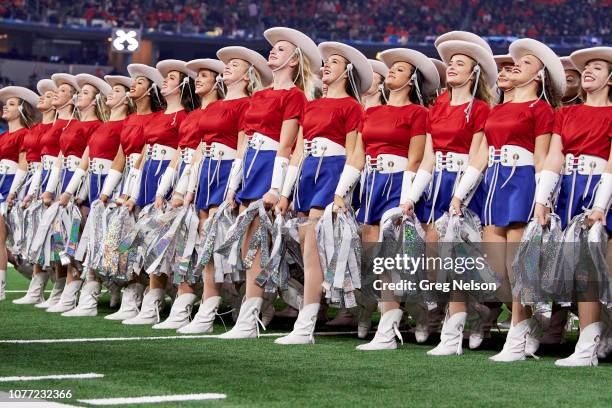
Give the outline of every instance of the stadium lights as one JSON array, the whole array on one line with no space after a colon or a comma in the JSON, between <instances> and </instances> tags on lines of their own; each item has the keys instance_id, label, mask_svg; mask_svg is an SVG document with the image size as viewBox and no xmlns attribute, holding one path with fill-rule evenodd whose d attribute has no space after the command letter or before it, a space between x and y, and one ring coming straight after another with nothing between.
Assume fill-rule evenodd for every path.
<instances>
[{"instance_id":1,"label":"stadium lights","mask_svg":"<svg viewBox=\"0 0 612 408\"><path fill-rule=\"evenodd\" d=\"M140 30L134 29L127 29L117 28L113 29L111 42L113 51L115 52L128 53L132 53L138 50L140 43Z\"/></svg>"}]
</instances>

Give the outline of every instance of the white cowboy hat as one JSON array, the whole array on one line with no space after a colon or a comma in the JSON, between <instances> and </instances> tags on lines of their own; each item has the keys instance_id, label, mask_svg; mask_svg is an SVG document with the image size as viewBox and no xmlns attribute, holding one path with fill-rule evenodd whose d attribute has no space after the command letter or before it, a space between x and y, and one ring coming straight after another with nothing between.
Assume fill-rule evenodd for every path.
<instances>
[{"instance_id":1,"label":"white cowboy hat","mask_svg":"<svg viewBox=\"0 0 612 408\"><path fill-rule=\"evenodd\" d=\"M578 50L573 52L570 56L571 61L576 68L581 72L583 71L586 65L589 61L596 60L603 60L612 63L612 47L599 46L601 47L595 47Z\"/></svg>"},{"instance_id":2,"label":"white cowboy hat","mask_svg":"<svg viewBox=\"0 0 612 408\"><path fill-rule=\"evenodd\" d=\"M560 57L561 62L564 69L565 70L570 70L579 71L577 67L573 64L569 56L563 56L565 57Z\"/></svg>"},{"instance_id":3,"label":"white cowboy hat","mask_svg":"<svg viewBox=\"0 0 612 408\"><path fill-rule=\"evenodd\" d=\"M420 52L415 50L404 48L394 48L383 51L379 55L379 57L389 68L396 62L400 61L409 63L421 72L424 78L424 82L423 86L425 93L433 93L439 88L440 82L440 78L437 70L434 64L427 56Z\"/></svg>"},{"instance_id":4,"label":"white cowboy hat","mask_svg":"<svg viewBox=\"0 0 612 408\"><path fill-rule=\"evenodd\" d=\"M18 86L8 86L0 89L0 101L5 104L7 100L14 97L18 98L29 104L34 108L37 106L39 95L27 88Z\"/></svg>"},{"instance_id":5,"label":"white cowboy hat","mask_svg":"<svg viewBox=\"0 0 612 408\"><path fill-rule=\"evenodd\" d=\"M156 64L156 68L164 78L172 71L177 71L186 75L191 78L195 78L196 74L193 70L187 68L185 61L173 59L169 59L160 61Z\"/></svg>"},{"instance_id":6,"label":"white cowboy hat","mask_svg":"<svg viewBox=\"0 0 612 408\"><path fill-rule=\"evenodd\" d=\"M127 67L128 72L132 79L136 79L138 77L144 77L148 79L154 83L160 90L162 86L164 78L157 69L144 64L129 64Z\"/></svg>"},{"instance_id":7,"label":"white cowboy hat","mask_svg":"<svg viewBox=\"0 0 612 408\"><path fill-rule=\"evenodd\" d=\"M116 85L122 85L127 88L129 89L131 86L132 79L130 77L119 75L106 75L105 74L104 79L112 88Z\"/></svg>"},{"instance_id":8,"label":"white cowboy hat","mask_svg":"<svg viewBox=\"0 0 612 408\"><path fill-rule=\"evenodd\" d=\"M438 59L434 58L430 58L430 59L436 68L437 69L440 81L440 86L443 87L446 85L446 71L447 67L445 63L442 61Z\"/></svg>"},{"instance_id":9,"label":"white cowboy hat","mask_svg":"<svg viewBox=\"0 0 612 408\"><path fill-rule=\"evenodd\" d=\"M74 75L63 73L56 73L51 76L51 78L57 87L58 87L63 84L67 84L73 87L76 91L80 91L80 88L78 84Z\"/></svg>"},{"instance_id":10,"label":"white cowboy hat","mask_svg":"<svg viewBox=\"0 0 612 408\"><path fill-rule=\"evenodd\" d=\"M330 42L323 42L318 45L318 48L325 61L330 55L339 55L345 58L351 64L358 75L360 82L360 94L365 93L371 86L373 79L373 70L367 58L358 50L352 47L342 43L329 41Z\"/></svg>"},{"instance_id":11,"label":"white cowboy hat","mask_svg":"<svg viewBox=\"0 0 612 408\"><path fill-rule=\"evenodd\" d=\"M222 48L217 51L217 57L226 65L232 58L241 59L251 64L257 70L261 77L264 87L270 85L273 80L272 70L267 66L267 60L259 53L242 46L230 46Z\"/></svg>"},{"instance_id":12,"label":"white cowboy hat","mask_svg":"<svg viewBox=\"0 0 612 408\"><path fill-rule=\"evenodd\" d=\"M436 48L442 43L448 41L453 41L455 40L464 41L476 44L482 47L487 50L491 54L493 54L492 50L489 44L483 39L479 36L473 33L464 31L452 31L447 33L443 34L436 38L434 44Z\"/></svg>"},{"instance_id":13,"label":"white cowboy hat","mask_svg":"<svg viewBox=\"0 0 612 408\"><path fill-rule=\"evenodd\" d=\"M526 55L532 55L540 60L547 70L550 77L545 79L550 79L555 90L558 95L564 95L566 87L566 78L562 63L557 55L546 45L536 40L525 38L513 41L509 47L509 52L515 62L522 57Z\"/></svg>"},{"instance_id":14,"label":"white cowboy hat","mask_svg":"<svg viewBox=\"0 0 612 408\"><path fill-rule=\"evenodd\" d=\"M385 79L388 73L388 67L382 62L378 60L372 59L368 59L368 61L374 73L376 73L380 75Z\"/></svg>"},{"instance_id":15,"label":"white cowboy hat","mask_svg":"<svg viewBox=\"0 0 612 408\"><path fill-rule=\"evenodd\" d=\"M454 55L466 55L473 59L478 63L486 81L490 87L494 87L497 80L497 66L492 54L479 45L472 42L468 42L460 40L451 40L440 43L437 47L438 52L447 66Z\"/></svg>"},{"instance_id":16,"label":"white cowboy hat","mask_svg":"<svg viewBox=\"0 0 612 408\"><path fill-rule=\"evenodd\" d=\"M514 61L511 55L507 54L504 54L500 55L494 55L494 59L499 70L503 64L514 64Z\"/></svg>"},{"instance_id":17,"label":"white cowboy hat","mask_svg":"<svg viewBox=\"0 0 612 408\"><path fill-rule=\"evenodd\" d=\"M82 73L76 75L76 79L79 86L81 89L84 85L88 84L94 87L99 90L102 95L106 96L112 92L112 87L106 82L102 79L90 74L86 74Z\"/></svg>"},{"instance_id":18,"label":"white cowboy hat","mask_svg":"<svg viewBox=\"0 0 612 408\"><path fill-rule=\"evenodd\" d=\"M284 27L273 27L264 31L263 35L270 44L273 45L282 40L290 42L301 50L303 54L308 60L312 71L314 71L318 68L321 67L322 59L316 44L309 36L295 29Z\"/></svg>"},{"instance_id":19,"label":"white cowboy hat","mask_svg":"<svg viewBox=\"0 0 612 408\"><path fill-rule=\"evenodd\" d=\"M42 95L49 91L55 91L57 87L56 86L54 81L50 79L42 79L38 81L37 86L37 90L40 95Z\"/></svg>"},{"instance_id":20,"label":"white cowboy hat","mask_svg":"<svg viewBox=\"0 0 612 408\"><path fill-rule=\"evenodd\" d=\"M209 70L214 72L218 74L222 74L225 67L225 65L221 60L215 59L205 58L207 59L195 59L190 61L186 63L187 68L197 73L198 72L203 69Z\"/></svg>"}]
</instances>

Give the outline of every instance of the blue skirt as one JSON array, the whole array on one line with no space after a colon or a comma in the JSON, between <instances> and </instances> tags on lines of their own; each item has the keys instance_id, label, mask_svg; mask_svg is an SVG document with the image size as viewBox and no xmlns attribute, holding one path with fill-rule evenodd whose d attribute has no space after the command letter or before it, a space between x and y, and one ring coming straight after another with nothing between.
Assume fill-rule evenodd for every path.
<instances>
[{"instance_id":1,"label":"blue skirt","mask_svg":"<svg viewBox=\"0 0 612 408\"><path fill-rule=\"evenodd\" d=\"M44 192L46 188L48 181L49 176L50 174L49 170L43 169L41 173L41 182L39 190L40 193Z\"/></svg>"},{"instance_id":2,"label":"blue skirt","mask_svg":"<svg viewBox=\"0 0 612 408\"><path fill-rule=\"evenodd\" d=\"M160 180L169 164L170 164L170 160L158 161L160 160L146 160L142 169L141 175L140 188L138 199L136 203L141 208L154 202L158 185ZM166 198L169 199L170 192Z\"/></svg>"},{"instance_id":3,"label":"blue skirt","mask_svg":"<svg viewBox=\"0 0 612 408\"><path fill-rule=\"evenodd\" d=\"M570 204L570 196L572 187L573 175L563 175L561 179L561 184L558 198L555 207L555 212L559 215L564 229L571 220L571 219L592 207L597 185L600 179L601 175L592 175L590 183L587 191L587 183L588 175L575 174L574 194L572 202ZM608 211L606 219L606 227L609 232L612 232L612 211Z\"/></svg>"},{"instance_id":4,"label":"blue skirt","mask_svg":"<svg viewBox=\"0 0 612 408\"><path fill-rule=\"evenodd\" d=\"M497 163L487 169L485 177L485 194L481 218L483 225L494 225L500 227L505 227L516 222L527 223L530 219L534 202L536 185L535 180L535 171L534 166L517 166L512 177L505 186L513 167L505 166Z\"/></svg>"},{"instance_id":5,"label":"blue skirt","mask_svg":"<svg viewBox=\"0 0 612 408\"><path fill-rule=\"evenodd\" d=\"M10 175L0 176L0 180L2 180L2 183L0 185L0 203L1 203L5 202L8 195L14 178L14 174Z\"/></svg>"},{"instance_id":6,"label":"blue skirt","mask_svg":"<svg viewBox=\"0 0 612 408\"><path fill-rule=\"evenodd\" d=\"M199 185L196 200L196 208L199 210L207 210L211 207L218 206L223 202L226 189L229 182L233 160L214 160L207 157L202 163L199 176Z\"/></svg>"},{"instance_id":7,"label":"blue skirt","mask_svg":"<svg viewBox=\"0 0 612 408\"><path fill-rule=\"evenodd\" d=\"M106 174L102 175L95 174L93 173L89 173L89 192L88 196L91 203L100 198L99 197L107 175Z\"/></svg>"},{"instance_id":8,"label":"blue skirt","mask_svg":"<svg viewBox=\"0 0 612 408\"><path fill-rule=\"evenodd\" d=\"M236 200L240 203L246 201L257 200L262 198L264 194L270 190L275 158L277 153L275 150L260 150L255 158L256 150L249 146L246 152L243 162L243 184L241 189L236 195Z\"/></svg>"},{"instance_id":9,"label":"blue skirt","mask_svg":"<svg viewBox=\"0 0 612 408\"><path fill-rule=\"evenodd\" d=\"M387 211L400 205L401 191L403 176L403 171L392 173L383 173L373 172L366 175L365 182L361 199L361 205L357 214L357 221L369 225L374 225L379 223L383 214ZM424 213L422 200L415 205L415 213L419 221L423 222ZM370 196L369 209L367 206L368 201L367 196Z\"/></svg>"},{"instance_id":10,"label":"blue skirt","mask_svg":"<svg viewBox=\"0 0 612 408\"><path fill-rule=\"evenodd\" d=\"M315 180L316 172L320 158L312 156L308 156L304 161L299 179L293 196L294 207L296 211L307 213L312 207L323 208L333 202L335 192L346 161L346 156L335 156L323 157L316 183Z\"/></svg>"},{"instance_id":11,"label":"blue skirt","mask_svg":"<svg viewBox=\"0 0 612 408\"><path fill-rule=\"evenodd\" d=\"M61 173L61 193L64 193L74 173L73 171L67 169L63 169ZM90 200L88 195L88 198L82 203L81 204L82 206L89 207Z\"/></svg>"}]
</instances>

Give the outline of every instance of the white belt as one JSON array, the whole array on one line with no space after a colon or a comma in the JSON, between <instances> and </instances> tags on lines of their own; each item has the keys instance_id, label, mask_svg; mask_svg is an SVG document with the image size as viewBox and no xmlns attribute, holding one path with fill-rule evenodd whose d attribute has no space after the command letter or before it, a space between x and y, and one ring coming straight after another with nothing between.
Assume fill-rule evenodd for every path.
<instances>
[{"instance_id":1,"label":"white belt","mask_svg":"<svg viewBox=\"0 0 612 408\"><path fill-rule=\"evenodd\" d=\"M569 152L565 156L564 175L570 175L574 172L583 175L598 175L603 173L608 161L600 157L589 155L583 155L575 156Z\"/></svg>"},{"instance_id":2,"label":"white belt","mask_svg":"<svg viewBox=\"0 0 612 408\"><path fill-rule=\"evenodd\" d=\"M18 168L18 163L14 161L7 159L4 159L0 160L0 174L5 175L10 175L15 174Z\"/></svg>"},{"instance_id":3,"label":"white belt","mask_svg":"<svg viewBox=\"0 0 612 408\"><path fill-rule=\"evenodd\" d=\"M171 147L159 144L154 144L151 148L151 145L148 150L148 158L152 160L162 161L171 160L174 156L177 150Z\"/></svg>"},{"instance_id":4,"label":"white belt","mask_svg":"<svg viewBox=\"0 0 612 408\"><path fill-rule=\"evenodd\" d=\"M380 154L374 158L366 154L366 169L368 173L372 172L385 173L392 173L403 172L407 167L408 161L407 157L400 156L391 154Z\"/></svg>"},{"instance_id":5,"label":"white belt","mask_svg":"<svg viewBox=\"0 0 612 408\"><path fill-rule=\"evenodd\" d=\"M311 140L304 140L304 156L310 155L315 157L332 156L342 156L346 155L346 151L345 147L327 138L321 137L316 137Z\"/></svg>"},{"instance_id":6,"label":"white belt","mask_svg":"<svg viewBox=\"0 0 612 408\"><path fill-rule=\"evenodd\" d=\"M451 172L455 172L464 171L468 167L468 163L469 155L460 153L450 152L444 153L440 151L435 151L435 157L436 161L435 166L436 171L440 172L444 170Z\"/></svg>"},{"instance_id":7,"label":"white belt","mask_svg":"<svg viewBox=\"0 0 612 408\"><path fill-rule=\"evenodd\" d=\"M181 149L181 161L186 164L190 164L192 162L195 151L195 149L187 148L189 147L185 147Z\"/></svg>"},{"instance_id":8,"label":"white belt","mask_svg":"<svg viewBox=\"0 0 612 408\"><path fill-rule=\"evenodd\" d=\"M57 160L56 156L45 155L43 156L42 157L42 163L43 169L48 171L49 170L54 166Z\"/></svg>"},{"instance_id":9,"label":"white belt","mask_svg":"<svg viewBox=\"0 0 612 408\"><path fill-rule=\"evenodd\" d=\"M78 157L73 155L68 155L70 156L64 157L62 168L67 169L71 171L74 171L80 166L81 158Z\"/></svg>"},{"instance_id":10,"label":"white belt","mask_svg":"<svg viewBox=\"0 0 612 408\"><path fill-rule=\"evenodd\" d=\"M94 158L89 161L89 171L90 173L103 175L108 174L112 164L112 160L98 158Z\"/></svg>"},{"instance_id":11,"label":"white belt","mask_svg":"<svg viewBox=\"0 0 612 408\"><path fill-rule=\"evenodd\" d=\"M134 167L138 159L140 158L141 154L139 153L131 153L126 159L127 168L128 167Z\"/></svg>"},{"instance_id":12,"label":"white belt","mask_svg":"<svg viewBox=\"0 0 612 408\"><path fill-rule=\"evenodd\" d=\"M494 163L499 163L505 166L513 167L534 165L534 158L533 153L522 147L514 145L503 145L500 149L496 149L492 146L489 147L489 155L488 166L491 167Z\"/></svg>"},{"instance_id":13,"label":"white belt","mask_svg":"<svg viewBox=\"0 0 612 408\"><path fill-rule=\"evenodd\" d=\"M29 162L28 165L28 172L32 172L32 173L38 170L42 167L42 163L40 162Z\"/></svg>"},{"instance_id":14,"label":"white belt","mask_svg":"<svg viewBox=\"0 0 612 408\"><path fill-rule=\"evenodd\" d=\"M237 150L230 147L224 144L216 142L212 142L211 144L203 143L202 146L202 151L203 157L208 158L214 160L234 160L237 154Z\"/></svg>"},{"instance_id":15,"label":"white belt","mask_svg":"<svg viewBox=\"0 0 612 408\"><path fill-rule=\"evenodd\" d=\"M252 135L248 136L248 145L253 148L257 150L276 150L280 147L280 143L269 137L260 133L256 132Z\"/></svg>"}]
</instances>

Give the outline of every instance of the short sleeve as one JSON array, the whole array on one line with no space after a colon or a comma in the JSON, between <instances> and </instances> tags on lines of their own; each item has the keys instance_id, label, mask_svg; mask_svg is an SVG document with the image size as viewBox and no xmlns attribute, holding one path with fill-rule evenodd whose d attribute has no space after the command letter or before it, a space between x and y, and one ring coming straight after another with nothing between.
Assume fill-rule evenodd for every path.
<instances>
[{"instance_id":1,"label":"short sleeve","mask_svg":"<svg viewBox=\"0 0 612 408\"><path fill-rule=\"evenodd\" d=\"M475 105L473 110L470 115L471 129L472 127L473 134L483 131L487 118L489 114L490 110L489 106L484 102L480 102Z\"/></svg>"},{"instance_id":2,"label":"short sleeve","mask_svg":"<svg viewBox=\"0 0 612 408\"><path fill-rule=\"evenodd\" d=\"M426 126L428 111L424 107L419 107L419 109L416 109L412 116L412 120L410 124L409 123L410 129L410 137L421 135L426 135Z\"/></svg>"},{"instance_id":3,"label":"short sleeve","mask_svg":"<svg viewBox=\"0 0 612 408\"><path fill-rule=\"evenodd\" d=\"M554 125L553 128L553 133L558 135L562 135L563 123L564 118L566 109L562 108L555 111Z\"/></svg>"},{"instance_id":4,"label":"short sleeve","mask_svg":"<svg viewBox=\"0 0 612 408\"><path fill-rule=\"evenodd\" d=\"M548 103L542 102L535 105L535 111L533 112L534 134L536 137L548 133L552 133L555 120L555 116L554 112L552 108Z\"/></svg>"},{"instance_id":5,"label":"short sleeve","mask_svg":"<svg viewBox=\"0 0 612 408\"><path fill-rule=\"evenodd\" d=\"M301 119L306 101L305 95L299 88L295 87L285 96L283 103L283 113L282 117L283 121L293 119L298 119L298 121Z\"/></svg>"},{"instance_id":6,"label":"short sleeve","mask_svg":"<svg viewBox=\"0 0 612 408\"><path fill-rule=\"evenodd\" d=\"M361 106L357 103L352 103L348 108L345 121L345 134L361 128L361 124L363 116L363 110Z\"/></svg>"}]
</instances>

